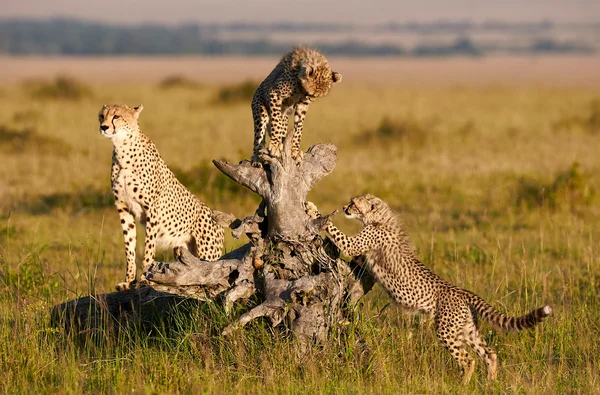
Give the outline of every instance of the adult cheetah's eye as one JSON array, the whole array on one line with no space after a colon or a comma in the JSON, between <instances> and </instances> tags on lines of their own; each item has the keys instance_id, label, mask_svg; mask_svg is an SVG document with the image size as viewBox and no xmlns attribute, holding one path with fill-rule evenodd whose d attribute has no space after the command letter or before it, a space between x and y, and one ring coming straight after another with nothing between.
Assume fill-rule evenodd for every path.
<instances>
[{"instance_id":1,"label":"adult cheetah's eye","mask_svg":"<svg viewBox=\"0 0 600 395\"><path fill-rule=\"evenodd\" d=\"M113 119L118 119L122 117L119 115L115 115L114 114Z\"/></svg>"},{"instance_id":2,"label":"adult cheetah's eye","mask_svg":"<svg viewBox=\"0 0 600 395\"><path fill-rule=\"evenodd\" d=\"M102 122L103 122L104 118L104 116L102 115L99 116L99 121Z\"/></svg>"}]
</instances>

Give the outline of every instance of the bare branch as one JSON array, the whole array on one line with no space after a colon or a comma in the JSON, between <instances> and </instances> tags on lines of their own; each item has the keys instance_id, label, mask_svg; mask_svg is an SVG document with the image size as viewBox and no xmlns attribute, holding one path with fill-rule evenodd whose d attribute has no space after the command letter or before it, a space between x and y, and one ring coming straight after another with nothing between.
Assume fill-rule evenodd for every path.
<instances>
[{"instance_id":1,"label":"bare branch","mask_svg":"<svg viewBox=\"0 0 600 395\"><path fill-rule=\"evenodd\" d=\"M215 159L213 162L216 167L226 175L236 182L248 188L261 196L266 194L268 183L264 169L253 167L249 161L244 160L237 165L235 165L225 161Z\"/></svg>"}]
</instances>

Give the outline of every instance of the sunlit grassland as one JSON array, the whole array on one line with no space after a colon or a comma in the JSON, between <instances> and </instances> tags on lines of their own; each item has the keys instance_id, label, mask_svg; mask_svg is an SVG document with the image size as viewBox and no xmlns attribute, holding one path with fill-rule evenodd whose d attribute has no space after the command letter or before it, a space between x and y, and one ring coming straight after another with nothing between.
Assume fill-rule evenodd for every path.
<instances>
[{"instance_id":1,"label":"sunlit grassland","mask_svg":"<svg viewBox=\"0 0 600 395\"><path fill-rule=\"evenodd\" d=\"M333 335L332 342L300 356L293 341L257 322L228 340L217 335L232 318L212 304L193 312L191 321L184 315L172 317L173 325L124 329L100 342L81 342L49 326L51 306L93 292L110 292L124 274L125 266L119 219L112 205L109 176L112 145L98 133L97 114L102 104L120 103L145 105L140 120L142 130L153 139L166 162L199 197L213 208L243 217L253 212L259 200L214 170L210 160L220 157L234 162L251 157L252 127L249 99L220 100L219 87L179 82L166 84L92 85L73 97L63 98L40 90L39 83L0 86L0 367L2 392L77 393L81 392L202 393L427 393L462 392L458 368L436 340L431 323L403 316L379 287L364 299L355 323ZM345 80L326 98L314 102L307 115L302 143L305 150L314 143L329 142L338 146L338 167L315 187L309 197L325 212L341 207L351 196L367 192L383 197L398 211L424 262L445 278L480 295L502 310L516 316L547 303L556 313L534 331L518 333L493 332L483 323L484 338L497 350L502 366L497 383L487 384L481 362L465 392L590 393L600 391L599 369L600 341L599 199L600 89L527 86L455 87L373 86ZM334 221L349 233L358 231L358 225L338 215ZM243 242L228 240L227 251ZM171 259L168 251L158 258Z\"/></svg>"}]
</instances>

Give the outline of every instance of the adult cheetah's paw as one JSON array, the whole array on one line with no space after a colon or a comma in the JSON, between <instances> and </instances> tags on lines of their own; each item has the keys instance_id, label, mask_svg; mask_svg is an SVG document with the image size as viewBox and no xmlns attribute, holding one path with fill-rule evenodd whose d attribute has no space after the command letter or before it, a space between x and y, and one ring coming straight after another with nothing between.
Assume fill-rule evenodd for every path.
<instances>
[{"instance_id":1,"label":"adult cheetah's paw","mask_svg":"<svg viewBox=\"0 0 600 395\"><path fill-rule=\"evenodd\" d=\"M122 282L117 284L116 287L115 287L118 292L123 292L131 290L134 286L136 282L135 280L131 282Z\"/></svg>"},{"instance_id":2,"label":"adult cheetah's paw","mask_svg":"<svg viewBox=\"0 0 600 395\"><path fill-rule=\"evenodd\" d=\"M321 218L321 214L315 204L309 201L305 201L305 211L307 215L313 219Z\"/></svg>"},{"instance_id":3,"label":"adult cheetah's paw","mask_svg":"<svg viewBox=\"0 0 600 395\"><path fill-rule=\"evenodd\" d=\"M135 285L142 286L147 286L151 283L150 282L146 277L146 269L142 275L141 274L140 281Z\"/></svg>"}]
</instances>

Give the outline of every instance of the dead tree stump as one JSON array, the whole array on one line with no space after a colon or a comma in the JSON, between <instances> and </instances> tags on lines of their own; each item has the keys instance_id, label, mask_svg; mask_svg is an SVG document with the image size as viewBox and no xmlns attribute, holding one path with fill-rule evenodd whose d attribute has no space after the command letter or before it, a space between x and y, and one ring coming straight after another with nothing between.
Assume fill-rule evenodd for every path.
<instances>
[{"instance_id":1,"label":"dead tree stump","mask_svg":"<svg viewBox=\"0 0 600 395\"><path fill-rule=\"evenodd\" d=\"M176 249L176 260L168 263L155 262L146 275L151 285L125 293L115 293L79 299L56 306L53 311L54 324L75 322L79 329L96 325L99 317L104 314L119 320L122 316L129 317L145 304L153 304L157 308L171 308L172 303L157 305L158 301L192 298L199 301L214 300L222 304L226 311L230 311L234 303L244 301L256 294L261 304L244 313L223 330L223 335L227 335L260 317L265 317L274 326L281 326L297 335L302 343L325 341L331 329L352 319L352 311L358 301L374 284L373 278L362 269L359 258L348 263L340 259L338 250L319 235L329 216L312 220L305 212L306 196L316 183L333 170L337 163L336 148L333 144L320 144L310 147L299 165L291 158L291 138L285 138L281 157L260 156L264 163L263 167L255 167L247 160L235 164L218 160L213 161L216 167L233 180L261 196L263 200L254 215L235 221L231 227L235 239L245 235L250 239L249 243L214 262L201 261L182 247Z\"/></svg>"}]
</instances>

